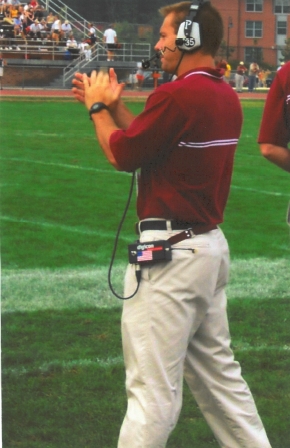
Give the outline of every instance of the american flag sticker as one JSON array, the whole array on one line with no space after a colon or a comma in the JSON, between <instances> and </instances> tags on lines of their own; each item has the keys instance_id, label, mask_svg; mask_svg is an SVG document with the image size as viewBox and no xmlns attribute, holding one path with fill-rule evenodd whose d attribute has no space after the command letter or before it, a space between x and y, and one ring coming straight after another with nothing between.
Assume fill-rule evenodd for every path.
<instances>
[{"instance_id":1,"label":"american flag sticker","mask_svg":"<svg viewBox=\"0 0 290 448\"><path fill-rule=\"evenodd\" d=\"M147 250L143 251L138 251L137 254L137 260L138 262L143 261L149 261L153 259L153 255L152 250Z\"/></svg>"},{"instance_id":2,"label":"american flag sticker","mask_svg":"<svg viewBox=\"0 0 290 448\"><path fill-rule=\"evenodd\" d=\"M160 245L159 247L154 247L144 250L139 250L137 253L137 261L148 261L153 260L153 252L160 251L164 250L163 249Z\"/></svg>"}]
</instances>

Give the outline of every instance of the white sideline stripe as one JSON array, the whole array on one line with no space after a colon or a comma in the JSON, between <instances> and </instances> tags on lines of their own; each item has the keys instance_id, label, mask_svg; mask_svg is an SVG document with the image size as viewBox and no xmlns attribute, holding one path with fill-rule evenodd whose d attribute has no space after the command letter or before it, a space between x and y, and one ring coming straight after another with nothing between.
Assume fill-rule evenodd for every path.
<instances>
[{"instance_id":1,"label":"white sideline stripe","mask_svg":"<svg viewBox=\"0 0 290 448\"><path fill-rule=\"evenodd\" d=\"M46 162L34 160L18 158L10 158L0 157L0 160L5 160L19 162L40 164L41 165L53 166L62 168L77 169L86 171L90 171L103 173L110 174L116 174L131 175L131 173L124 172L115 170L110 170L100 169L96 168L84 167L77 165L64 164L58 163Z\"/></svg>"},{"instance_id":2,"label":"white sideline stripe","mask_svg":"<svg viewBox=\"0 0 290 448\"><path fill-rule=\"evenodd\" d=\"M287 194L279 192L268 191L255 189L251 188L243 187L232 185L231 184L231 188L240 190L247 191L260 194L264 194L274 196L281 196L289 198L290 196L290 192Z\"/></svg>"},{"instance_id":3,"label":"white sideline stripe","mask_svg":"<svg viewBox=\"0 0 290 448\"><path fill-rule=\"evenodd\" d=\"M71 232L89 235L95 236L110 237L115 236L114 232L108 233L110 232L95 231L87 229L75 227L61 225L56 223L40 222L27 220L23 219L19 219L7 216L0 216L0 220L17 223L21 223L49 228L53 228L61 230L67 232ZM120 235L120 239L122 239L125 241L132 241L130 240L132 239L121 236Z\"/></svg>"},{"instance_id":4,"label":"white sideline stripe","mask_svg":"<svg viewBox=\"0 0 290 448\"><path fill-rule=\"evenodd\" d=\"M107 368L118 365L123 365L124 361L122 356L118 356L118 357L103 359L98 358L94 359L84 359L68 361L60 361L56 360L51 362L45 363L39 366L32 368L27 368L23 367L17 368L10 368L2 369L2 373L5 375L10 374L19 375L29 374L33 372L38 372L42 374L49 372L55 367L61 367L62 371L67 371L72 369L76 367L87 367L94 366L106 369Z\"/></svg>"},{"instance_id":5,"label":"white sideline stripe","mask_svg":"<svg viewBox=\"0 0 290 448\"><path fill-rule=\"evenodd\" d=\"M6 368L2 369L2 374L7 375L11 374L19 376L34 373L44 374L52 371L54 367L60 367L62 371L68 371L74 368L79 367L89 367L93 366L105 369L109 368L113 366L121 366L125 363L122 356L116 356L118 357L103 359L98 358L94 359L84 359L68 361L60 361L56 360L48 363L45 363L39 366L30 368L21 367L19 368ZM263 346L247 347L233 349L234 353L243 352L259 352L263 350L268 351L282 352L286 351L290 351L290 346L271 346L261 345Z\"/></svg>"},{"instance_id":6,"label":"white sideline stripe","mask_svg":"<svg viewBox=\"0 0 290 448\"><path fill-rule=\"evenodd\" d=\"M103 173L108 174L116 174L131 175L131 173L124 172L115 170L110 170L100 169L96 168L84 167L77 165L63 164L47 162L40 161L27 159L17 158L10 158L0 157L0 160L6 160L22 162L29 163L34 163L43 165L61 167L59 168L77 169L86 171L90 171ZM247 191L260 194L265 194L275 196L281 196L289 198L290 194L288 194L277 192L261 190L243 187L232 185L231 188L236 189Z\"/></svg>"},{"instance_id":7,"label":"white sideline stripe","mask_svg":"<svg viewBox=\"0 0 290 448\"><path fill-rule=\"evenodd\" d=\"M67 139L68 136L67 133L50 133L39 131L35 131L32 133L36 136L43 137L47 137L51 138L52 137L59 138L63 138ZM28 131L16 131L15 134L17 136L24 137L29 136L30 138L32 132ZM86 134L82 133L81 139L86 139L95 140L95 138L94 134ZM71 129L70 132L70 139L74 136L78 137L79 140L80 136L80 135L76 133L75 134L71 133Z\"/></svg>"}]
</instances>

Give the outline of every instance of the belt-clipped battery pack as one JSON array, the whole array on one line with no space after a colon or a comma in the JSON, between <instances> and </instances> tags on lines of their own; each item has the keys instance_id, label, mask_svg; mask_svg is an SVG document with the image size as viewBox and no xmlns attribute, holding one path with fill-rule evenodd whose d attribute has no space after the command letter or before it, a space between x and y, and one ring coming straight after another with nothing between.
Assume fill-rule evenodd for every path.
<instances>
[{"instance_id":1,"label":"belt-clipped battery pack","mask_svg":"<svg viewBox=\"0 0 290 448\"><path fill-rule=\"evenodd\" d=\"M170 261L172 258L171 245L168 241L164 240L157 241L153 241L147 242L142 243L138 241L135 243L128 246L129 263L133 264L152 263L162 261Z\"/></svg>"}]
</instances>

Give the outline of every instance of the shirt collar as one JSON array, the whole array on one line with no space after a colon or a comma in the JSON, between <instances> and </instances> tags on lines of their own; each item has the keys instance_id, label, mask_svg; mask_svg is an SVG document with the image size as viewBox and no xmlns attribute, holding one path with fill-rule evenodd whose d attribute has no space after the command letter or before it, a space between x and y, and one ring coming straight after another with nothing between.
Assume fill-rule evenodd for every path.
<instances>
[{"instance_id":1,"label":"shirt collar","mask_svg":"<svg viewBox=\"0 0 290 448\"><path fill-rule=\"evenodd\" d=\"M213 78L222 80L223 78L224 70L217 68L204 67L200 67L193 70L186 72L177 78L180 79L185 79L190 77L194 75L200 75L207 76Z\"/></svg>"}]
</instances>

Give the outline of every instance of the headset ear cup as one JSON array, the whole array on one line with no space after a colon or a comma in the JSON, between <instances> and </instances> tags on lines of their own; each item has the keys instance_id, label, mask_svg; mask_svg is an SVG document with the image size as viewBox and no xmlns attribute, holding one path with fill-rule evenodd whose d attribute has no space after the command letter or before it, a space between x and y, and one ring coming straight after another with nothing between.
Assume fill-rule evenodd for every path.
<instances>
[{"instance_id":1,"label":"headset ear cup","mask_svg":"<svg viewBox=\"0 0 290 448\"><path fill-rule=\"evenodd\" d=\"M189 37L185 35L185 30L186 22L182 22L179 28L176 39L175 44L179 50L189 52L198 48L201 46L200 28L198 23L196 22L192 22L192 25Z\"/></svg>"}]
</instances>

